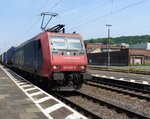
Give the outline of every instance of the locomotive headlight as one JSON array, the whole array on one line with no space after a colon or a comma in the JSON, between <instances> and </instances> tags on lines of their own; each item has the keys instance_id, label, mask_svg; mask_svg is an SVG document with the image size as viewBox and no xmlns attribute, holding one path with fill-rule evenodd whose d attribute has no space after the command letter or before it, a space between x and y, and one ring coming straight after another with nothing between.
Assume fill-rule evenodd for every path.
<instances>
[{"instance_id":1,"label":"locomotive headlight","mask_svg":"<svg viewBox=\"0 0 150 119\"><path fill-rule=\"evenodd\" d=\"M54 64L53 69L60 69L61 66L59 65L55 65Z\"/></svg>"},{"instance_id":2,"label":"locomotive headlight","mask_svg":"<svg viewBox=\"0 0 150 119\"><path fill-rule=\"evenodd\" d=\"M53 66L53 69L57 69L57 67L55 66Z\"/></svg>"},{"instance_id":3,"label":"locomotive headlight","mask_svg":"<svg viewBox=\"0 0 150 119\"><path fill-rule=\"evenodd\" d=\"M83 65L78 66L82 69L85 69L87 67Z\"/></svg>"},{"instance_id":4,"label":"locomotive headlight","mask_svg":"<svg viewBox=\"0 0 150 119\"><path fill-rule=\"evenodd\" d=\"M82 66L81 65L81 69L84 69L86 67Z\"/></svg>"}]
</instances>

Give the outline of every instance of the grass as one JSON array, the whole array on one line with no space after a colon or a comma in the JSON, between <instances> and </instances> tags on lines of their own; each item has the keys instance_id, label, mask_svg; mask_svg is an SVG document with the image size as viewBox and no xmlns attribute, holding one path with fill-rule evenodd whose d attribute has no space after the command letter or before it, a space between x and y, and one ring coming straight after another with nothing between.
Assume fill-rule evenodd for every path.
<instances>
[{"instance_id":1,"label":"grass","mask_svg":"<svg viewBox=\"0 0 150 119\"><path fill-rule=\"evenodd\" d=\"M150 63L141 65L139 66L150 66Z\"/></svg>"},{"instance_id":2,"label":"grass","mask_svg":"<svg viewBox=\"0 0 150 119\"><path fill-rule=\"evenodd\" d=\"M119 72L126 73L130 73L141 74L150 75L150 71L140 69L134 68L121 68L123 69L117 68L109 68L109 69L106 67L89 67L89 69L96 70L108 71Z\"/></svg>"}]
</instances>

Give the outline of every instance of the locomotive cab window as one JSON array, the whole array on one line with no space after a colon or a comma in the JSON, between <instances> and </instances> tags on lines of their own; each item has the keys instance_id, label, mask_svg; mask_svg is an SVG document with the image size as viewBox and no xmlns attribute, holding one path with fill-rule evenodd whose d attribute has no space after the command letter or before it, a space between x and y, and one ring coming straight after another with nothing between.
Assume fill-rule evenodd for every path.
<instances>
[{"instance_id":1,"label":"locomotive cab window","mask_svg":"<svg viewBox=\"0 0 150 119\"><path fill-rule=\"evenodd\" d=\"M68 37L62 37L52 36L50 37L50 41L51 49L54 50L83 50L83 46L80 38Z\"/></svg>"},{"instance_id":2,"label":"locomotive cab window","mask_svg":"<svg viewBox=\"0 0 150 119\"><path fill-rule=\"evenodd\" d=\"M68 49L69 48L71 50L83 50L83 47L80 39L76 38L67 38Z\"/></svg>"},{"instance_id":3,"label":"locomotive cab window","mask_svg":"<svg viewBox=\"0 0 150 119\"><path fill-rule=\"evenodd\" d=\"M51 44L52 50L66 49L67 49L67 48L64 37L51 37Z\"/></svg>"}]
</instances>

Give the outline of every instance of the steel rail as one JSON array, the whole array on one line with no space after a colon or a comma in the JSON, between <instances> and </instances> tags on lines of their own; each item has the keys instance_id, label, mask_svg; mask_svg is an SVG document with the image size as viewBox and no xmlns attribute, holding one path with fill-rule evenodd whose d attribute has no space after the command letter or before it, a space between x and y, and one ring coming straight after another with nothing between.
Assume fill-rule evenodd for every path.
<instances>
[{"instance_id":1,"label":"steel rail","mask_svg":"<svg viewBox=\"0 0 150 119\"><path fill-rule=\"evenodd\" d=\"M118 87L112 87L100 84L99 82L99 84L95 84L91 83L89 83L93 81L88 81L84 84L86 85L90 85L91 86L100 88L108 90L114 91L118 93L122 93L126 95L130 95L130 96L139 98L140 99L144 99L148 101L150 101L150 96L145 95L143 94L144 95L140 94L142 95L138 94L136 93L138 92L132 93L134 92L124 90L122 89L118 89ZM95 82L94 81L94 83L95 83ZM119 86L119 88L120 88L120 87Z\"/></svg>"},{"instance_id":2,"label":"steel rail","mask_svg":"<svg viewBox=\"0 0 150 119\"><path fill-rule=\"evenodd\" d=\"M79 105L78 105L71 101L67 99L63 96L57 93L54 93L56 94L52 94L55 96L63 102L65 102L65 104L70 105L70 106L78 111L83 113L84 115L93 119L103 119L101 117L93 113L87 109L84 108Z\"/></svg>"},{"instance_id":3,"label":"steel rail","mask_svg":"<svg viewBox=\"0 0 150 119\"><path fill-rule=\"evenodd\" d=\"M102 105L106 105L108 108L115 109L117 113L118 112L125 113L126 115L130 117L134 117L142 119L149 119L150 117L145 116L138 113L131 111L133 110L128 110L122 107L118 106L115 105L108 102L106 102L102 100L95 98L83 93L84 92L76 91L77 94L88 99L94 101L92 102L96 102Z\"/></svg>"}]
</instances>

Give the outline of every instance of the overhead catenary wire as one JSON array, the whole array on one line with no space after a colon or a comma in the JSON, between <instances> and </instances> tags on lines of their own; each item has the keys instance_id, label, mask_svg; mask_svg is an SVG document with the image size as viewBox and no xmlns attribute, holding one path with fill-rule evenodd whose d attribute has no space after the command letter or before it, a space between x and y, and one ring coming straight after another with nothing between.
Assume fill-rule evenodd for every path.
<instances>
[{"instance_id":1,"label":"overhead catenary wire","mask_svg":"<svg viewBox=\"0 0 150 119\"><path fill-rule=\"evenodd\" d=\"M35 24L30 25L30 27L25 30L21 35L19 35L17 39L19 40L22 36L23 37L33 28L40 22L41 18L37 19L34 23ZM34 17L38 15L39 13L48 2L50 0L46 0L44 3L36 12L31 18L30 21L29 21L25 24L26 26L24 27L28 26L31 21L32 21ZM53 10L56 6L62 2L62 0L60 0L54 4L48 11ZM16 42L15 45L17 45Z\"/></svg>"},{"instance_id":2,"label":"overhead catenary wire","mask_svg":"<svg viewBox=\"0 0 150 119\"><path fill-rule=\"evenodd\" d=\"M68 32L77 28L90 24L95 22L99 20L109 16L117 13L132 7L140 4L148 0L143 0L138 2L137 2L127 6L115 11L113 11L109 13L104 15L92 20L82 24L74 27L66 31L68 31Z\"/></svg>"},{"instance_id":3,"label":"overhead catenary wire","mask_svg":"<svg viewBox=\"0 0 150 119\"><path fill-rule=\"evenodd\" d=\"M26 24L25 26L29 25L29 24L33 19L33 18L39 14L39 13L45 6L48 2L50 0L46 0L43 5L39 8L31 18Z\"/></svg>"},{"instance_id":4,"label":"overhead catenary wire","mask_svg":"<svg viewBox=\"0 0 150 119\"><path fill-rule=\"evenodd\" d=\"M93 12L99 8L103 7L112 1L110 0L108 1L103 2L105 3L99 4L92 9L91 9L87 11L81 15L77 17L70 20L71 21L65 24L69 25L67 24L73 24L71 23L77 20L79 20L84 17L89 15L89 14Z\"/></svg>"},{"instance_id":5,"label":"overhead catenary wire","mask_svg":"<svg viewBox=\"0 0 150 119\"><path fill-rule=\"evenodd\" d=\"M51 12L52 8L53 9L63 1L61 0L60 0L54 4L48 11Z\"/></svg>"},{"instance_id":6,"label":"overhead catenary wire","mask_svg":"<svg viewBox=\"0 0 150 119\"><path fill-rule=\"evenodd\" d=\"M26 23L25 23L23 28L28 26L30 24L28 23L32 23L31 22L35 16L37 16L39 12L43 9L48 2L50 0L46 0L38 10L36 10L36 11L29 19Z\"/></svg>"},{"instance_id":7,"label":"overhead catenary wire","mask_svg":"<svg viewBox=\"0 0 150 119\"><path fill-rule=\"evenodd\" d=\"M34 17L38 15L41 10L46 6L44 5L48 5L46 4L50 1L48 0L46 0L38 10L36 10L36 12L32 15L28 21L28 22L25 23L23 27L24 28L28 26L30 27L25 29L27 30L23 31L25 32L19 33L21 34L16 36L17 38L16 37L17 41L22 37L25 35L27 34L25 33L28 33L30 29L36 25L39 21L39 18L38 20L34 22L35 23L30 26L29 25L34 18ZM16 45L17 45L16 41L15 44ZM17 34L19 34L18 32ZM14 37L14 39L15 39L15 38Z\"/></svg>"},{"instance_id":8,"label":"overhead catenary wire","mask_svg":"<svg viewBox=\"0 0 150 119\"><path fill-rule=\"evenodd\" d=\"M125 34L133 32L142 30L146 29L150 29L150 25L145 25L147 26L138 27L133 29L127 30L129 31L124 31L123 33ZM122 35L120 34L119 34L120 36Z\"/></svg>"}]
</instances>

